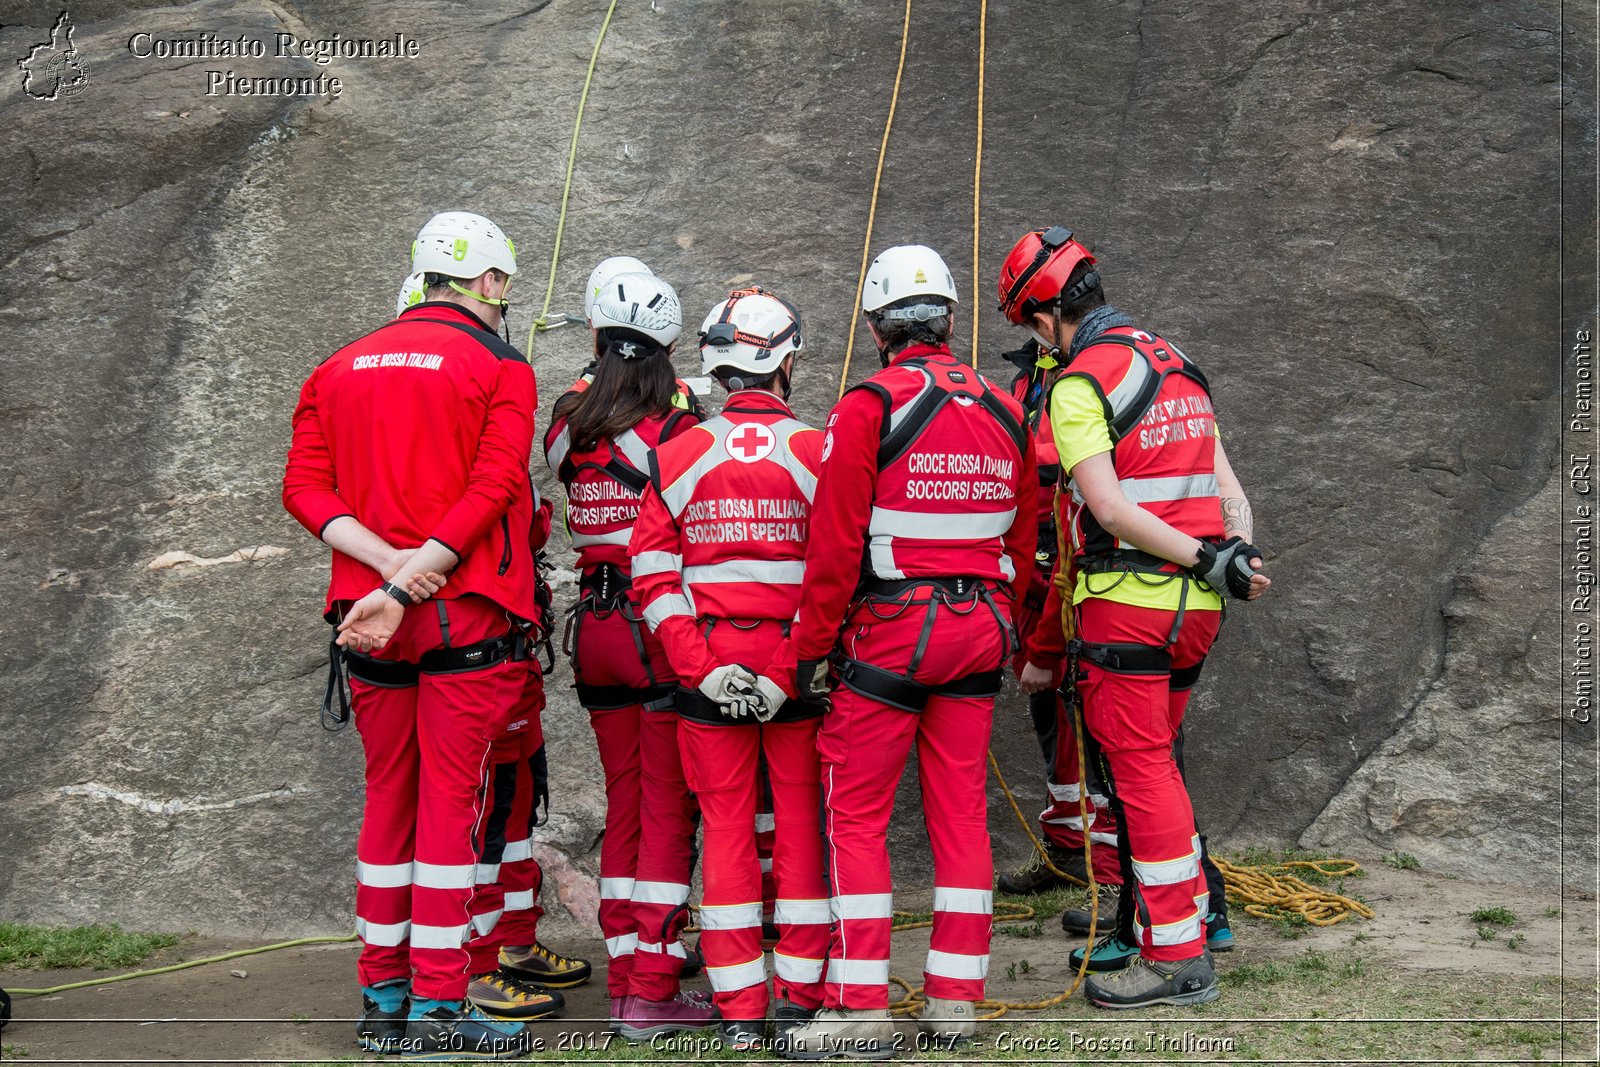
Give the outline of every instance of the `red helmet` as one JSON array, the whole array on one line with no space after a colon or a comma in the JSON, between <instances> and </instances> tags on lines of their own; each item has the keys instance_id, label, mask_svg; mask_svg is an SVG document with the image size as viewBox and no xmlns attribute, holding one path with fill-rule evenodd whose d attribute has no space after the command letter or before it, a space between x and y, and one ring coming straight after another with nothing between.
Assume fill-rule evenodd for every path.
<instances>
[{"instance_id":1,"label":"red helmet","mask_svg":"<svg viewBox=\"0 0 1600 1067\"><path fill-rule=\"evenodd\" d=\"M1096 260L1090 250L1073 238L1072 231L1058 225L1029 232L1019 240L1008 255L1000 273L998 285L999 309L1013 324L1021 324L1037 309L1062 297L1069 303L1101 282L1098 273L1090 270L1068 294L1062 291L1078 263L1094 264Z\"/></svg>"}]
</instances>

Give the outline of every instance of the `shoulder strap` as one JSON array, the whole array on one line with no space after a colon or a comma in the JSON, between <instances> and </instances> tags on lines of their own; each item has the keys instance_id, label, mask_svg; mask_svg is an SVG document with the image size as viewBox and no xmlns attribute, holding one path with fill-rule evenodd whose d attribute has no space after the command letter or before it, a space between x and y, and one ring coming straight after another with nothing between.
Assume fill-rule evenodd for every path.
<instances>
[{"instance_id":1,"label":"shoulder strap","mask_svg":"<svg viewBox=\"0 0 1600 1067\"><path fill-rule=\"evenodd\" d=\"M453 321L422 316L414 316L406 322L426 321L453 328L470 336L498 359L527 363L526 359L522 353L499 336L477 327Z\"/></svg>"}]
</instances>

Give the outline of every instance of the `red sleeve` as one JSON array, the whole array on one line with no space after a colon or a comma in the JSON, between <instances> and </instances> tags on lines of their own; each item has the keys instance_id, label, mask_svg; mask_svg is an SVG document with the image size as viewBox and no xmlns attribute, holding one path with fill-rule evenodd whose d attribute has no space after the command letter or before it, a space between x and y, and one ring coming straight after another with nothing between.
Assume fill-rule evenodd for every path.
<instances>
[{"instance_id":1,"label":"red sleeve","mask_svg":"<svg viewBox=\"0 0 1600 1067\"><path fill-rule=\"evenodd\" d=\"M811 515L805 574L795 643L796 659L805 661L823 658L833 649L860 576L861 559L878 477L877 459L883 410L879 395L863 388L846 393L830 414L822 448L821 468Z\"/></svg>"},{"instance_id":2,"label":"red sleeve","mask_svg":"<svg viewBox=\"0 0 1600 1067\"><path fill-rule=\"evenodd\" d=\"M1014 520L1004 539L1004 550L1012 563L1015 576L1011 586L1018 602L1025 595L1032 577L1038 537L1038 499L1039 486L1034 434L1025 435L1019 486L1016 499L1017 509Z\"/></svg>"},{"instance_id":3,"label":"red sleeve","mask_svg":"<svg viewBox=\"0 0 1600 1067\"><path fill-rule=\"evenodd\" d=\"M530 531L530 548L537 553L547 545L553 526L553 505L550 500L541 498L539 506L534 515Z\"/></svg>"},{"instance_id":4,"label":"red sleeve","mask_svg":"<svg viewBox=\"0 0 1600 1067\"><path fill-rule=\"evenodd\" d=\"M695 689L718 664L699 627L682 589L682 532L653 484L646 487L629 546L633 589L638 593L645 620L664 647L681 683Z\"/></svg>"},{"instance_id":5,"label":"red sleeve","mask_svg":"<svg viewBox=\"0 0 1600 1067\"><path fill-rule=\"evenodd\" d=\"M430 535L460 555L468 552L507 509L528 478L528 467L534 433L534 413L537 402L534 374L529 366L519 360L502 359L488 404L485 423L464 492Z\"/></svg>"},{"instance_id":6,"label":"red sleeve","mask_svg":"<svg viewBox=\"0 0 1600 1067\"><path fill-rule=\"evenodd\" d=\"M1061 565L1059 559L1048 585L1046 599L1039 618L1027 642L1025 662L1053 671L1058 668L1065 653L1065 636L1063 624L1063 602L1062 593L1057 583Z\"/></svg>"},{"instance_id":7,"label":"red sleeve","mask_svg":"<svg viewBox=\"0 0 1600 1067\"><path fill-rule=\"evenodd\" d=\"M760 673L778 684L791 699L796 696L795 678L798 658L796 651L797 632L792 630L790 635L775 646L771 657ZM808 427L791 435L789 445L791 452L814 477L820 473L821 467L822 432Z\"/></svg>"},{"instance_id":8,"label":"red sleeve","mask_svg":"<svg viewBox=\"0 0 1600 1067\"><path fill-rule=\"evenodd\" d=\"M338 496L332 456L323 432L316 405L316 385L319 375L314 371L304 384L292 420L292 438L283 478L282 501L287 511L319 540L324 529L334 518L354 515L353 510Z\"/></svg>"}]
</instances>

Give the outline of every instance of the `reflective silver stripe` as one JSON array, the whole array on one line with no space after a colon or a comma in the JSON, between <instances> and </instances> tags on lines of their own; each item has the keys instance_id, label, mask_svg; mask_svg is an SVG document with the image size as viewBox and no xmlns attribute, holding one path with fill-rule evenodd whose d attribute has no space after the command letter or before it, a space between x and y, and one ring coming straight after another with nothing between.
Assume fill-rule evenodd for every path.
<instances>
[{"instance_id":1,"label":"reflective silver stripe","mask_svg":"<svg viewBox=\"0 0 1600 1067\"><path fill-rule=\"evenodd\" d=\"M804 561L732 560L720 563L685 567L682 572L684 582L689 584L747 582L781 585L799 585L803 581L805 569Z\"/></svg>"},{"instance_id":2,"label":"reflective silver stripe","mask_svg":"<svg viewBox=\"0 0 1600 1067\"><path fill-rule=\"evenodd\" d=\"M641 472L648 472L649 464L650 448L636 432L631 428L613 438L613 443L631 465Z\"/></svg>"},{"instance_id":3,"label":"reflective silver stripe","mask_svg":"<svg viewBox=\"0 0 1600 1067\"><path fill-rule=\"evenodd\" d=\"M552 441L546 452L547 463L552 472L559 476L560 467L570 452L570 427L564 424L559 432Z\"/></svg>"},{"instance_id":4,"label":"reflective silver stripe","mask_svg":"<svg viewBox=\"0 0 1600 1067\"><path fill-rule=\"evenodd\" d=\"M799 420L784 418L770 427L779 439L779 446L768 458L778 463L785 468L808 503L815 501L816 477L809 471L790 448L789 441L795 433L813 429Z\"/></svg>"},{"instance_id":5,"label":"reflective silver stripe","mask_svg":"<svg viewBox=\"0 0 1600 1067\"><path fill-rule=\"evenodd\" d=\"M1144 387L1150 376L1156 373L1142 353L1128 350L1129 365L1118 386L1106 395L1106 402L1113 414L1113 420L1123 414Z\"/></svg>"},{"instance_id":6,"label":"reflective silver stripe","mask_svg":"<svg viewBox=\"0 0 1600 1067\"><path fill-rule=\"evenodd\" d=\"M631 573L634 578L663 573L670 573L682 570L682 555L661 551L645 551L633 556L631 562Z\"/></svg>"},{"instance_id":7,"label":"reflective silver stripe","mask_svg":"<svg viewBox=\"0 0 1600 1067\"><path fill-rule=\"evenodd\" d=\"M856 960L832 958L827 961L827 982L837 984L868 985L887 985L889 974L889 960Z\"/></svg>"},{"instance_id":8,"label":"reflective silver stripe","mask_svg":"<svg viewBox=\"0 0 1600 1067\"><path fill-rule=\"evenodd\" d=\"M505 847L502 857L502 863L506 864L524 861L531 858L531 839L524 839L508 842Z\"/></svg>"},{"instance_id":9,"label":"reflective silver stripe","mask_svg":"<svg viewBox=\"0 0 1600 1067\"><path fill-rule=\"evenodd\" d=\"M931 390L937 388L933 375L921 367L913 369L923 378L923 383L913 395L904 403L890 412L887 425L882 434L886 438L896 431L914 409L919 401Z\"/></svg>"},{"instance_id":10,"label":"reflective silver stripe","mask_svg":"<svg viewBox=\"0 0 1600 1067\"><path fill-rule=\"evenodd\" d=\"M934 912L977 914L992 914L992 890L985 890L966 888L955 888L935 886L933 908Z\"/></svg>"},{"instance_id":11,"label":"reflective silver stripe","mask_svg":"<svg viewBox=\"0 0 1600 1067\"><path fill-rule=\"evenodd\" d=\"M998 558L998 564L1003 578L1009 581L1014 581L1016 577L1016 573L1014 564L1009 556L1002 552Z\"/></svg>"},{"instance_id":12,"label":"reflective silver stripe","mask_svg":"<svg viewBox=\"0 0 1600 1067\"><path fill-rule=\"evenodd\" d=\"M779 899L774 903L773 922L782 925L823 925L832 922L832 912L828 899Z\"/></svg>"},{"instance_id":13,"label":"reflective silver stripe","mask_svg":"<svg viewBox=\"0 0 1600 1067\"><path fill-rule=\"evenodd\" d=\"M391 924L373 923L359 917L356 921L356 932L361 941L369 945L385 947L394 947L405 943L409 936L411 925L409 920Z\"/></svg>"},{"instance_id":14,"label":"reflective silver stripe","mask_svg":"<svg viewBox=\"0 0 1600 1067\"><path fill-rule=\"evenodd\" d=\"M1187 855L1164 861L1148 861L1132 860L1133 869L1139 883L1143 885L1169 885L1200 878L1199 854L1200 844L1197 836L1191 836L1191 852Z\"/></svg>"},{"instance_id":15,"label":"reflective silver stripe","mask_svg":"<svg viewBox=\"0 0 1600 1067\"><path fill-rule=\"evenodd\" d=\"M687 902L690 886L679 883L639 880L634 882L632 899L635 904L652 904L674 906Z\"/></svg>"},{"instance_id":16,"label":"reflective silver stripe","mask_svg":"<svg viewBox=\"0 0 1600 1067\"><path fill-rule=\"evenodd\" d=\"M362 885L374 888L397 888L412 885L413 864L409 862L398 864L370 864L357 861L357 881Z\"/></svg>"},{"instance_id":17,"label":"reflective silver stripe","mask_svg":"<svg viewBox=\"0 0 1600 1067\"><path fill-rule=\"evenodd\" d=\"M806 984L815 983L821 980L825 960L791 956L774 951L773 956L774 972L776 977L785 981Z\"/></svg>"},{"instance_id":18,"label":"reflective silver stripe","mask_svg":"<svg viewBox=\"0 0 1600 1067\"><path fill-rule=\"evenodd\" d=\"M499 881L500 864L480 864L476 865L474 879L476 884L482 886Z\"/></svg>"},{"instance_id":19,"label":"reflective silver stripe","mask_svg":"<svg viewBox=\"0 0 1600 1067\"><path fill-rule=\"evenodd\" d=\"M624 529L604 533L590 534L571 531L570 535L573 547L589 547L601 545L617 545L624 546L628 545L632 537L632 526Z\"/></svg>"},{"instance_id":20,"label":"reflective silver stripe","mask_svg":"<svg viewBox=\"0 0 1600 1067\"><path fill-rule=\"evenodd\" d=\"M989 963L989 955L970 955L930 949L927 955L925 970L927 974L956 979L980 980L986 977Z\"/></svg>"},{"instance_id":21,"label":"reflective silver stripe","mask_svg":"<svg viewBox=\"0 0 1600 1067\"><path fill-rule=\"evenodd\" d=\"M1093 842L1115 847L1118 843L1117 835L1113 833L1093 832L1089 836Z\"/></svg>"},{"instance_id":22,"label":"reflective silver stripe","mask_svg":"<svg viewBox=\"0 0 1600 1067\"><path fill-rule=\"evenodd\" d=\"M439 865L416 861L414 865L414 881L417 886L427 888L448 890L455 889L469 889L474 885L477 868L477 864Z\"/></svg>"},{"instance_id":23,"label":"reflective silver stripe","mask_svg":"<svg viewBox=\"0 0 1600 1067\"><path fill-rule=\"evenodd\" d=\"M762 907L759 901L755 903L715 906L701 905L698 911L698 923L702 930L730 930L760 928L762 924Z\"/></svg>"},{"instance_id":24,"label":"reflective silver stripe","mask_svg":"<svg viewBox=\"0 0 1600 1067\"><path fill-rule=\"evenodd\" d=\"M1164 946L1180 945L1195 941L1201 937L1202 921L1202 913L1198 908L1193 914L1177 922L1168 924L1158 924L1148 928L1153 945ZM1134 931L1136 943L1142 943L1147 928L1135 918Z\"/></svg>"},{"instance_id":25,"label":"reflective silver stripe","mask_svg":"<svg viewBox=\"0 0 1600 1067\"><path fill-rule=\"evenodd\" d=\"M531 909L534 905L535 896L531 890L509 892L504 895L505 912L511 912Z\"/></svg>"},{"instance_id":26,"label":"reflective silver stripe","mask_svg":"<svg viewBox=\"0 0 1600 1067\"><path fill-rule=\"evenodd\" d=\"M1076 802L1080 800L1081 794L1080 787L1077 782L1062 784L1048 781L1048 790L1053 801L1060 802Z\"/></svg>"},{"instance_id":27,"label":"reflective silver stripe","mask_svg":"<svg viewBox=\"0 0 1600 1067\"><path fill-rule=\"evenodd\" d=\"M773 813L758 813L755 817L754 826L757 833L773 832L775 829L775 817Z\"/></svg>"},{"instance_id":28,"label":"reflective silver stripe","mask_svg":"<svg viewBox=\"0 0 1600 1067\"><path fill-rule=\"evenodd\" d=\"M770 873L773 869L773 860L769 857L764 857L759 860L759 866L762 873Z\"/></svg>"},{"instance_id":29,"label":"reflective silver stripe","mask_svg":"<svg viewBox=\"0 0 1600 1067\"><path fill-rule=\"evenodd\" d=\"M1118 481L1125 497L1133 503L1168 501L1219 496L1219 487L1215 473L1183 476L1152 478L1123 478Z\"/></svg>"},{"instance_id":30,"label":"reflective silver stripe","mask_svg":"<svg viewBox=\"0 0 1600 1067\"><path fill-rule=\"evenodd\" d=\"M495 910L490 912L473 915L471 922L472 929L479 937L487 937L494 929L502 915L502 910Z\"/></svg>"},{"instance_id":31,"label":"reflective silver stripe","mask_svg":"<svg viewBox=\"0 0 1600 1067\"><path fill-rule=\"evenodd\" d=\"M868 532L874 537L892 537L913 540L978 540L1003 536L1011 527L1016 517L1016 508L1000 512L965 512L945 513L905 511L873 507Z\"/></svg>"},{"instance_id":32,"label":"reflective silver stripe","mask_svg":"<svg viewBox=\"0 0 1600 1067\"><path fill-rule=\"evenodd\" d=\"M613 958L633 954L637 946L637 933L629 933L606 939L606 949L608 957Z\"/></svg>"},{"instance_id":33,"label":"reflective silver stripe","mask_svg":"<svg viewBox=\"0 0 1600 1067\"><path fill-rule=\"evenodd\" d=\"M830 903L832 917L841 920L866 919L892 919L892 893L880 894L851 894L832 897Z\"/></svg>"},{"instance_id":34,"label":"reflective silver stripe","mask_svg":"<svg viewBox=\"0 0 1600 1067\"><path fill-rule=\"evenodd\" d=\"M695 612L686 596L679 594L665 594L650 603L644 610L643 618L653 633L666 618L677 616L695 618Z\"/></svg>"},{"instance_id":35,"label":"reflective silver stripe","mask_svg":"<svg viewBox=\"0 0 1600 1067\"><path fill-rule=\"evenodd\" d=\"M634 886L634 878L610 877L603 877L600 881L600 895L602 900L631 900Z\"/></svg>"},{"instance_id":36,"label":"reflective silver stripe","mask_svg":"<svg viewBox=\"0 0 1600 1067\"><path fill-rule=\"evenodd\" d=\"M665 945L654 942L646 942L641 940L636 942L636 952L660 955L664 954L683 959L687 959L687 951L681 942L675 942Z\"/></svg>"},{"instance_id":37,"label":"reflective silver stripe","mask_svg":"<svg viewBox=\"0 0 1600 1067\"><path fill-rule=\"evenodd\" d=\"M700 479L708 472L723 463L733 461L722 446L723 438L734 425L725 416L719 416L700 424L696 429L710 433L713 439L711 446L687 469L670 483L661 486L661 496L669 511L675 519L679 518L689 503Z\"/></svg>"},{"instance_id":38,"label":"reflective silver stripe","mask_svg":"<svg viewBox=\"0 0 1600 1067\"><path fill-rule=\"evenodd\" d=\"M890 579L905 578L904 572L897 567L893 552L892 538L886 537L872 537L869 544L870 561L873 573L882 578Z\"/></svg>"},{"instance_id":39,"label":"reflective silver stripe","mask_svg":"<svg viewBox=\"0 0 1600 1067\"><path fill-rule=\"evenodd\" d=\"M705 973L714 992L729 993L764 984L766 977L766 969L762 958L758 955L755 959L738 964L722 966L705 966Z\"/></svg>"},{"instance_id":40,"label":"reflective silver stripe","mask_svg":"<svg viewBox=\"0 0 1600 1067\"><path fill-rule=\"evenodd\" d=\"M432 926L414 923L411 933L411 948L416 949L456 949L466 944L470 938L472 927L470 923L456 926Z\"/></svg>"}]
</instances>

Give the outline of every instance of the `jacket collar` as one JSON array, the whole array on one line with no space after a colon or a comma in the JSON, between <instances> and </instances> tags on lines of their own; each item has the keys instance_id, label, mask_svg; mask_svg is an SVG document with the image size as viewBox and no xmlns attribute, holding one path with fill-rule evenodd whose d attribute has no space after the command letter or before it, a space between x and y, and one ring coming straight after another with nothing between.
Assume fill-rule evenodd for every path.
<instances>
[{"instance_id":1,"label":"jacket collar","mask_svg":"<svg viewBox=\"0 0 1600 1067\"><path fill-rule=\"evenodd\" d=\"M780 396L763 389L745 389L732 392L722 410L724 414L735 413L758 414L777 414L793 417L792 409Z\"/></svg>"},{"instance_id":2,"label":"jacket collar","mask_svg":"<svg viewBox=\"0 0 1600 1067\"><path fill-rule=\"evenodd\" d=\"M954 360L954 355L947 344L931 345L920 343L913 343L890 358L890 366L898 365L907 360L915 358L943 357L950 360Z\"/></svg>"},{"instance_id":3,"label":"jacket collar","mask_svg":"<svg viewBox=\"0 0 1600 1067\"><path fill-rule=\"evenodd\" d=\"M401 315L401 320L411 317L413 313L426 310L426 314L416 317L431 318L445 317L457 319L464 324L475 326L492 334L496 334L483 320L470 310L450 301L426 301L407 308Z\"/></svg>"}]
</instances>

